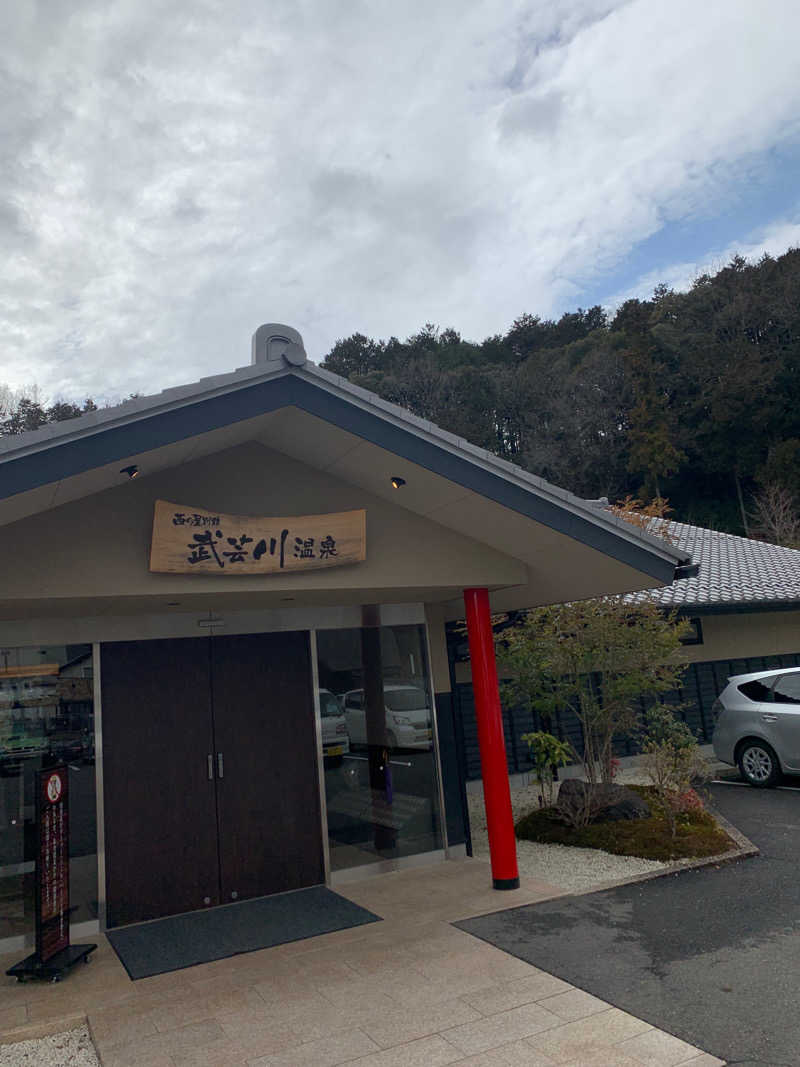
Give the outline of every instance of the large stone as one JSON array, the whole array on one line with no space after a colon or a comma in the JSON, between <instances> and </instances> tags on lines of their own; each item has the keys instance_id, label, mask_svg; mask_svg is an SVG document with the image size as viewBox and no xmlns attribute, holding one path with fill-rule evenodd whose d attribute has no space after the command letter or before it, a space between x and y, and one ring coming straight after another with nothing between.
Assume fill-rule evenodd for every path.
<instances>
[{"instance_id":1,"label":"large stone","mask_svg":"<svg viewBox=\"0 0 800 1067\"><path fill-rule=\"evenodd\" d=\"M570 820L580 812L585 811L588 803L590 822L628 820L646 818L651 815L651 809L645 800L637 793L621 785L611 784L591 784L578 779L566 779L560 786L557 802L557 806Z\"/></svg>"}]
</instances>

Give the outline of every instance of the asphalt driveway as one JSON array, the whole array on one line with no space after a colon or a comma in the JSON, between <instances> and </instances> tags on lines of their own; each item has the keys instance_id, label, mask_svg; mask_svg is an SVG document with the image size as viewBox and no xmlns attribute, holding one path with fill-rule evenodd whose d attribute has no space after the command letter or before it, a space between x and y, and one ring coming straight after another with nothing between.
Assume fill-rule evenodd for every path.
<instances>
[{"instance_id":1,"label":"asphalt driveway","mask_svg":"<svg viewBox=\"0 0 800 1067\"><path fill-rule=\"evenodd\" d=\"M712 785L713 805L761 849L761 855L732 864L682 873L587 895L564 897L457 923L461 928L733 1064L748 1067L798 1067L800 1059L800 791L758 791L749 787Z\"/></svg>"}]
</instances>

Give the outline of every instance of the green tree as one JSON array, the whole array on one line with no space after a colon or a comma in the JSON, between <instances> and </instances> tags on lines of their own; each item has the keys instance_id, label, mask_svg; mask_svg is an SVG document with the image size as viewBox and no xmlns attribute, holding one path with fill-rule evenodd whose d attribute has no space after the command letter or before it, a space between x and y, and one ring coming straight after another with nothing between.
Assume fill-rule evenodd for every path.
<instances>
[{"instance_id":1,"label":"green tree","mask_svg":"<svg viewBox=\"0 0 800 1067\"><path fill-rule=\"evenodd\" d=\"M506 331L479 342L467 340L455 329L427 325L407 339L373 340L360 333L336 343L323 366L582 496L618 498L633 495L668 496L680 520L734 532L748 532L747 502L761 487L777 482L796 495L792 442L800 440L800 248L781 255L751 263L738 256L715 274L701 275L686 293L657 286L650 299L625 301L610 321L602 308L578 309L554 320L527 313L519 316Z\"/></svg>"},{"instance_id":2,"label":"green tree","mask_svg":"<svg viewBox=\"0 0 800 1067\"><path fill-rule=\"evenodd\" d=\"M0 436L14 435L35 430L49 423L65 421L97 409L93 400L87 397L82 407L66 401L57 401L46 408L39 398L39 391L35 387L28 392L16 395L8 388L1 388L0 392L4 398L0 409Z\"/></svg>"},{"instance_id":3,"label":"green tree","mask_svg":"<svg viewBox=\"0 0 800 1067\"><path fill-rule=\"evenodd\" d=\"M613 738L628 735L636 728L638 699L675 689L682 673L680 638L688 632L688 624L664 612L648 597L633 601L620 597L606 597L593 600L533 609L497 636L497 657L510 676L504 692L521 705L538 712L549 723L559 708L570 709L581 723L584 743L583 764L587 780L591 783L612 781Z\"/></svg>"}]
</instances>

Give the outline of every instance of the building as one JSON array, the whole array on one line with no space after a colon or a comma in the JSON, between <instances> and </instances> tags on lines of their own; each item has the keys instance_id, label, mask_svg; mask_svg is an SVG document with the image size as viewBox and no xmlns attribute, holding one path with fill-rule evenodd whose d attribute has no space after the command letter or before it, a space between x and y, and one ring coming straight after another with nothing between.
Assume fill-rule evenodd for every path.
<instances>
[{"instance_id":1,"label":"building","mask_svg":"<svg viewBox=\"0 0 800 1067\"><path fill-rule=\"evenodd\" d=\"M681 687L664 698L691 727L701 742L710 743L713 731L712 704L732 675L778 667L800 666L800 551L684 523L669 521L666 532L675 547L688 555L700 569L683 580L647 593L667 610L673 610L692 623L692 631L683 644L687 666ZM454 692L461 762L467 779L480 778L480 765L468 653L463 638L454 633L449 643L454 679ZM505 706L503 712L508 768L511 773L526 772L532 764L520 735L540 727L531 713ZM580 724L566 711L557 725L562 735L580 749ZM636 749L631 739L620 742L620 754L632 754ZM607 501L591 502L601 510Z\"/></svg>"},{"instance_id":2,"label":"building","mask_svg":"<svg viewBox=\"0 0 800 1067\"><path fill-rule=\"evenodd\" d=\"M35 770L62 761L69 764L72 923L80 935L137 921L354 877L462 852L465 833L445 637L445 622L467 615L474 662L480 661L478 704L496 887L514 886L516 867L489 611L666 585L689 563L688 553L640 531L308 362L299 333L274 323L257 329L251 365L0 442L0 806L1 940L6 948L32 934Z\"/></svg>"}]
</instances>

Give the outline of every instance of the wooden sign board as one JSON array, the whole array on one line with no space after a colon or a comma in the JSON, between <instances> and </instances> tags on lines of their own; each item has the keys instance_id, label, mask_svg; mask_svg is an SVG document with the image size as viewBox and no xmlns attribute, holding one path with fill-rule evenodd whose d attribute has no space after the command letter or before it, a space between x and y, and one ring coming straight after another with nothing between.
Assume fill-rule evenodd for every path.
<instances>
[{"instance_id":1,"label":"wooden sign board","mask_svg":"<svg viewBox=\"0 0 800 1067\"><path fill-rule=\"evenodd\" d=\"M61 666L57 663L43 663L36 665L20 666L0 668L0 678L19 678L36 677L52 675L58 675Z\"/></svg>"},{"instance_id":2,"label":"wooden sign board","mask_svg":"<svg viewBox=\"0 0 800 1067\"><path fill-rule=\"evenodd\" d=\"M366 558L366 511L358 510L329 514L277 518L228 515L159 500L155 504L149 570L156 573L207 574L263 574L305 571L361 562Z\"/></svg>"}]
</instances>

